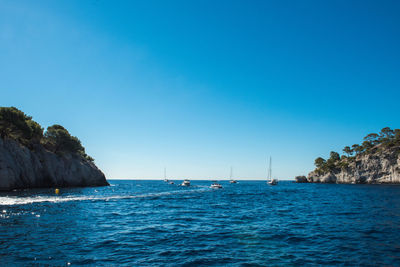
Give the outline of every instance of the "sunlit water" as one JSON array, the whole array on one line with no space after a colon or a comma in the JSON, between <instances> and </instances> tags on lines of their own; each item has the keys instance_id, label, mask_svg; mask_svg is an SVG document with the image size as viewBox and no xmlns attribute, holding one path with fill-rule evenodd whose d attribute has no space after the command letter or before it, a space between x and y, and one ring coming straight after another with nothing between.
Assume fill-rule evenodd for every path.
<instances>
[{"instance_id":1,"label":"sunlit water","mask_svg":"<svg viewBox=\"0 0 400 267\"><path fill-rule=\"evenodd\" d=\"M64 266L69 265L122 266L143 266L216 265L247 266L296 265L400 265L400 186L297 184L289 182L281 182L276 186L269 186L265 182L241 181L237 184L222 183L224 189L209 189L210 181L192 181L192 186L188 188L168 184L161 181L111 181L112 187L63 189L58 197L52 189L19 191L10 193L0 193L0 265L37 265Z\"/></svg>"}]
</instances>

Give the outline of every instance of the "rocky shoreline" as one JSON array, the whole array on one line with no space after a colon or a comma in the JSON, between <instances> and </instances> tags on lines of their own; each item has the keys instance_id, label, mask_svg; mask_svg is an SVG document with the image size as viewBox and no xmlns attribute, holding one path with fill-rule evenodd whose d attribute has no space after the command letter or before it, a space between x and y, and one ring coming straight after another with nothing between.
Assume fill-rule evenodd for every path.
<instances>
[{"instance_id":1,"label":"rocky shoreline","mask_svg":"<svg viewBox=\"0 0 400 267\"><path fill-rule=\"evenodd\" d=\"M109 185L104 175L96 166L93 162L73 154L58 155L45 149L42 145L38 144L31 149L24 146L13 140L0 138L0 190L5 191L16 189L52 187L92 186L105 186Z\"/></svg>"},{"instance_id":2,"label":"rocky shoreline","mask_svg":"<svg viewBox=\"0 0 400 267\"><path fill-rule=\"evenodd\" d=\"M109 185L104 175L96 166L93 158L86 154L85 150L80 141L76 136L72 136L63 126L57 124L47 127L46 131L35 121L29 116L20 110L14 107L0 107L0 190L5 191L30 188L61 187L96 186L105 186Z\"/></svg>"},{"instance_id":3,"label":"rocky shoreline","mask_svg":"<svg viewBox=\"0 0 400 267\"><path fill-rule=\"evenodd\" d=\"M330 183L353 184L400 184L400 147L399 143L400 137L400 133L398 129L393 131L388 128L383 128L380 134L371 134L365 137L362 146L356 145L351 146L357 150L356 156L351 156L352 151L349 147L345 147L343 151L347 152L348 156L343 155L339 158L338 152L331 152L331 157L327 160L320 158L316 159L315 164L317 168L309 173L308 176L299 176L295 177L295 182L300 183Z\"/></svg>"}]
</instances>

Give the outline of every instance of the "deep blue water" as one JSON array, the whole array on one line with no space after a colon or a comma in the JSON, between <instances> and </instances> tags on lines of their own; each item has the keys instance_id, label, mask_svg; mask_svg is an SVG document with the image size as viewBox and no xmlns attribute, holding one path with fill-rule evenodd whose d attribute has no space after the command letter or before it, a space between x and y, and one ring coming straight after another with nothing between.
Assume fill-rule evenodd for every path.
<instances>
[{"instance_id":1,"label":"deep blue water","mask_svg":"<svg viewBox=\"0 0 400 267\"><path fill-rule=\"evenodd\" d=\"M387 265L400 266L400 186L393 186L314 184L297 184L290 182L281 182L275 187L259 181L240 181L237 185L222 181L223 189L215 190L209 188L210 181L192 181L192 187L186 188L167 184L161 181L111 181L112 187L62 189L61 194L56 197L51 189L18 191L10 193L0 193L0 253L1 265L40 265L61 266L72 265L119 266L163 266L200 265L213 266L330 265Z\"/></svg>"}]
</instances>

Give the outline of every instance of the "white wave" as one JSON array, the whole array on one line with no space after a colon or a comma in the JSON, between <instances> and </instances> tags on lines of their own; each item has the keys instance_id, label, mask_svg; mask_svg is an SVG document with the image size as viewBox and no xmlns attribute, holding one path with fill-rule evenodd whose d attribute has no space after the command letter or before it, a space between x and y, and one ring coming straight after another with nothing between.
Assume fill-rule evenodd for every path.
<instances>
[{"instance_id":1,"label":"white wave","mask_svg":"<svg viewBox=\"0 0 400 267\"><path fill-rule=\"evenodd\" d=\"M188 190L182 191L182 190L166 192L153 193L141 194L137 195L117 196L64 196L66 197L60 196L45 196L23 197L17 197L19 196L11 197L0 197L0 205L8 206L13 205L22 205L36 203L46 202L57 203L75 201L106 201L120 199L132 199L136 198L157 197L165 196L170 195L197 193L196 192L208 191L204 189L198 189L196 190Z\"/></svg>"},{"instance_id":2,"label":"white wave","mask_svg":"<svg viewBox=\"0 0 400 267\"><path fill-rule=\"evenodd\" d=\"M192 187L203 188L210 188L210 186L208 185L196 185Z\"/></svg>"}]
</instances>

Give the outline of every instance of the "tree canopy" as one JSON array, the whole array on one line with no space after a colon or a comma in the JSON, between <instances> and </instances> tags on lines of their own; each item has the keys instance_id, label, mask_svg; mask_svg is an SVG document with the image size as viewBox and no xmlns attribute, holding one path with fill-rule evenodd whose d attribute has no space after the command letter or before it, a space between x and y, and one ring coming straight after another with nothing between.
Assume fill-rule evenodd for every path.
<instances>
[{"instance_id":1,"label":"tree canopy","mask_svg":"<svg viewBox=\"0 0 400 267\"><path fill-rule=\"evenodd\" d=\"M319 156L315 161L316 171L324 173L335 169L342 168L346 168L349 162L354 160L359 155L374 153L388 149L396 149L396 153L400 153L400 129L395 129L393 130L388 127L384 127L379 133L371 133L364 137L364 140L361 145L357 144L351 146L345 146L342 151L348 156L342 155L341 158L338 153L334 151L330 152L330 157L327 161ZM352 156L354 152L356 156Z\"/></svg>"},{"instance_id":2,"label":"tree canopy","mask_svg":"<svg viewBox=\"0 0 400 267\"><path fill-rule=\"evenodd\" d=\"M69 132L61 125L55 125L48 127L44 135L43 144L50 150L56 153L61 152L81 153L84 152L84 148L82 146L80 141L77 137L71 136Z\"/></svg>"},{"instance_id":3,"label":"tree canopy","mask_svg":"<svg viewBox=\"0 0 400 267\"><path fill-rule=\"evenodd\" d=\"M26 115L26 114L14 107L0 107L0 134L2 138L8 137L17 141L25 145L31 145L29 144L39 143L43 136L43 128L36 122L32 120L32 117Z\"/></svg>"},{"instance_id":4,"label":"tree canopy","mask_svg":"<svg viewBox=\"0 0 400 267\"><path fill-rule=\"evenodd\" d=\"M93 159L85 153L85 149L82 145L80 140L76 137L71 135L63 126L55 124L47 128L46 132L43 135L43 128L37 122L33 121L31 116L28 116L23 112L14 107L0 107L0 135L2 139L7 138L15 140L24 145L32 148L34 144L42 144L47 149L55 153L60 154L68 153L77 155L89 160L93 161Z\"/></svg>"},{"instance_id":5,"label":"tree canopy","mask_svg":"<svg viewBox=\"0 0 400 267\"><path fill-rule=\"evenodd\" d=\"M348 146L346 146L345 148L344 146L343 152L346 153L348 157L352 155L353 154L353 150Z\"/></svg>"},{"instance_id":6,"label":"tree canopy","mask_svg":"<svg viewBox=\"0 0 400 267\"><path fill-rule=\"evenodd\" d=\"M339 153L335 152L336 151L331 151L330 154L330 160L335 161L333 162L340 160L340 156Z\"/></svg>"},{"instance_id":7,"label":"tree canopy","mask_svg":"<svg viewBox=\"0 0 400 267\"><path fill-rule=\"evenodd\" d=\"M315 161L315 163L314 163L317 168L321 168L326 163L325 159L321 158L323 157L318 157Z\"/></svg>"},{"instance_id":8,"label":"tree canopy","mask_svg":"<svg viewBox=\"0 0 400 267\"><path fill-rule=\"evenodd\" d=\"M365 141L370 141L368 142L374 143L378 142L378 139L379 135L375 133L370 133L372 134L369 134L365 137L364 138Z\"/></svg>"}]
</instances>

